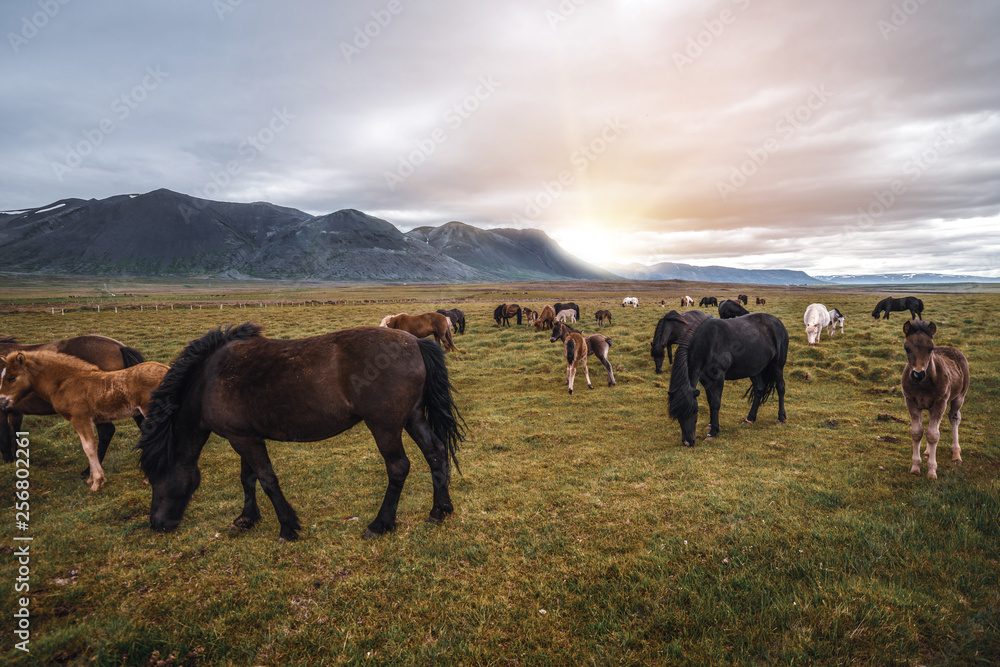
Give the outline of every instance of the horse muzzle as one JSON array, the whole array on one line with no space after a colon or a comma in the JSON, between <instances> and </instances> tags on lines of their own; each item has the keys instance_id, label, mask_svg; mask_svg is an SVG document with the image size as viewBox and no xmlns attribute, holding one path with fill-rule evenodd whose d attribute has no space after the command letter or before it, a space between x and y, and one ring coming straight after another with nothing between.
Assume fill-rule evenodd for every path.
<instances>
[{"instance_id":1,"label":"horse muzzle","mask_svg":"<svg viewBox=\"0 0 1000 667\"><path fill-rule=\"evenodd\" d=\"M910 374L911 379L915 382L921 382L925 379L926 375L926 371L919 371L913 370Z\"/></svg>"},{"instance_id":2,"label":"horse muzzle","mask_svg":"<svg viewBox=\"0 0 1000 667\"><path fill-rule=\"evenodd\" d=\"M0 410L7 410L13 407L14 401L10 396L4 395L0 395Z\"/></svg>"}]
</instances>

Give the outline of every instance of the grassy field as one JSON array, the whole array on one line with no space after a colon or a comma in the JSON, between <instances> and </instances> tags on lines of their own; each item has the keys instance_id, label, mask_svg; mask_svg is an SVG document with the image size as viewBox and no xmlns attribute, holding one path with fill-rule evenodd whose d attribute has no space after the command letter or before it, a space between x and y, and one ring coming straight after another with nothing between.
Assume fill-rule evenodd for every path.
<instances>
[{"instance_id":1,"label":"grassy field","mask_svg":"<svg viewBox=\"0 0 1000 667\"><path fill-rule=\"evenodd\" d=\"M386 314L458 306L469 323L447 363L469 434L450 490L457 512L440 526L424 523L432 499L428 470L414 443L405 438L413 465L401 500L397 532L371 541L360 538L385 492L385 467L363 425L322 444L273 443L269 448L282 488L303 522L300 541L278 545L275 513L261 493L264 520L249 533L229 529L242 506L238 456L214 436L201 457L202 482L178 531L163 536L148 529L149 491L137 469L137 428L123 421L104 463L109 485L93 495L76 475L85 462L76 433L57 417L25 417L31 451L30 531L15 528L15 467L0 466L5 512L0 549L0 661L12 665L251 665L392 664L586 665L819 664L987 665L1000 663L1000 441L1000 340L995 325L1000 293L924 289L925 318L938 323L938 344L958 346L968 357L973 375L961 426L964 464L953 465L943 436L937 481L910 475L908 420L898 385L904 362L901 313L876 323L869 314L882 293L854 290L606 283L362 287L236 283L118 286L90 283L4 279L0 333L34 343L85 333L107 334L143 351L148 359L168 362L192 339L225 322L259 321L271 337L300 337L378 321ZM733 296L739 291L782 319L790 332L786 425L776 424L776 404L766 403L755 426L744 426L746 381L729 382L723 400L720 438L686 449L666 411L669 370L656 376L648 347L664 298L672 308L683 294ZM585 333L595 333L594 310L609 308L616 387L607 388L600 364L592 363L593 391L578 377L576 394L567 395L561 347L527 326L497 329L490 316L497 303L515 302L535 308L560 299L580 303ZM18 563L15 536L30 535L30 655L15 649ZM815 300L846 313L846 333L808 347L801 314ZM625 295L639 296L640 309L618 307ZM703 395L698 433L708 426Z\"/></svg>"}]
</instances>

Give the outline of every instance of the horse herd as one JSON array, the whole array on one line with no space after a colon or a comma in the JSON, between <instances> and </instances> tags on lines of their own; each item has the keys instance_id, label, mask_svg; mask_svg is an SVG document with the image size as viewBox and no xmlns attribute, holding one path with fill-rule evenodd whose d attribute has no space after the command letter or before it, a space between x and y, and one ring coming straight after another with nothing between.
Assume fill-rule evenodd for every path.
<instances>
[{"instance_id":1,"label":"horse herd","mask_svg":"<svg viewBox=\"0 0 1000 667\"><path fill-rule=\"evenodd\" d=\"M87 335L30 346L0 337L0 452L7 463L15 460L14 436L25 415L59 414L73 425L89 463L83 474L94 492L106 482L101 465L118 419L134 418L140 426L140 465L152 490L150 527L161 532L176 529L200 481L198 458L211 432L227 439L240 457L244 506L233 525L244 530L261 520L255 492L258 481L274 507L280 526L279 541L296 539L301 524L282 492L267 453L266 440L314 442L330 438L364 421L384 460L389 481L378 514L364 532L368 538L394 529L397 505L410 465L401 441L404 429L417 444L431 470L433 496L428 521L440 521L453 510L447 487L466 428L454 403L444 353L457 350L452 335L465 333L465 313L454 308L416 315L387 315L378 327L364 326L293 340L268 339L257 324L220 327L189 343L170 365L145 361L140 351L105 336ZM695 446L700 383L705 391L710 413L706 439L717 437L724 381L749 378L747 424L756 421L760 406L776 394L779 424L786 422L784 367L788 357L789 333L774 314L746 312L746 295L718 303L718 319L699 310L669 311L656 323L650 348L656 373L661 373L665 350L671 367L667 412L679 423L683 445ZM936 450L942 418L947 412L952 428L952 461L962 461L957 428L970 379L968 362L958 349L934 346L935 324L920 319L924 304L914 297L880 300L871 316L909 309L912 318L903 325L906 362L901 382L913 437L912 473L920 474L920 443L926 433L929 478L937 477ZM562 342L568 391L572 394L579 365L591 390L587 356L595 356L606 369L608 386L617 385L608 355L613 341L603 334L587 335L569 325L580 321L579 305L569 302L542 306L539 311L503 303L493 311L497 327L510 326L511 319L551 331L550 342ZM822 328L845 330L842 312L812 303L804 314L807 343L817 345ZM597 310L594 317L599 327L611 325L611 311ZM922 411L931 413L926 431L922 426Z\"/></svg>"}]
</instances>

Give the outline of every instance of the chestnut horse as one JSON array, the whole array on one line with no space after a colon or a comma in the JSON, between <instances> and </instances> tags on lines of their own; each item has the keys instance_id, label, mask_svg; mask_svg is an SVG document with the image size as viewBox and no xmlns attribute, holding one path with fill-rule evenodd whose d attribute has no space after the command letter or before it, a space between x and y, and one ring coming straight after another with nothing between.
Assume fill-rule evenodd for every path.
<instances>
[{"instance_id":1,"label":"chestnut horse","mask_svg":"<svg viewBox=\"0 0 1000 667\"><path fill-rule=\"evenodd\" d=\"M595 318L599 326L603 327L612 323L612 315L610 311L606 310L598 310L595 314Z\"/></svg>"},{"instance_id":2,"label":"chestnut horse","mask_svg":"<svg viewBox=\"0 0 1000 667\"><path fill-rule=\"evenodd\" d=\"M84 335L41 344L20 344L12 337L0 337L0 357L16 351L48 350L72 355L94 364L105 371L118 370L136 365L145 361L141 352L109 337L98 335ZM0 410L0 454L5 462L13 461L13 441L15 432L21 430L23 415L50 415L56 413L51 405L33 393L29 395L7 410ZM112 423L97 424L98 450L98 460L102 462L109 444L116 430ZM89 464L80 475L86 477L90 472ZM142 416L135 418L137 424L141 424Z\"/></svg>"},{"instance_id":3,"label":"chestnut horse","mask_svg":"<svg viewBox=\"0 0 1000 667\"><path fill-rule=\"evenodd\" d=\"M83 450L89 460L91 491L97 491L106 483L94 431L96 425L126 418L145 415L151 393L160 383L167 371L167 366L157 362L146 362L117 371L104 371L92 364L70 355L43 350L15 352L0 358L0 407L9 408L32 392L52 406L57 413L70 422L80 438Z\"/></svg>"},{"instance_id":4,"label":"chestnut horse","mask_svg":"<svg viewBox=\"0 0 1000 667\"><path fill-rule=\"evenodd\" d=\"M616 381L614 377L612 366L608 358L608 355L612 345L612 339L602 334L594 334L584 335L584 339L587 345L587 353L596 357L606 369L609 387L616 386ZM567 330L572 333L582 334L582 332L568 325L564 323L556 323L553 328L553 337L557 338L561 335L563 330Z\"/></svg>"},{"instance_id":5,"label":"chestnut horse","mask_svg":"<svg viewBox=\"0 0 1000 667\"><path fill-rule=\"evenodd\" d=\"M538 316L538 312L526 307L522 309L522 313L525 320L526 324L530 325L534 323Z\"/></svg>"},{"instance_id":6,"label":"chestnut horse","mask_svg":"<svg viewBox=\"0 0 1000 667\"><path fill-rule=\"evenodd\" d=\"M567 375L566 386L572 396L574 389L574 382L578 364L582 363L588 387L593 390L587 365L588 347L585 339L581 333L577 332L560 322L555 324L550 338L550 342L561 340L564 346L564 353L567 363L566 371Z\"/></svg>"},{"instance_id":7,"label":"chestnut horse","mask_svg":"<svg viewBox=\"0 0 1000 667\"><path fill-rule=\"evenodd\" d=\"M902 391L911 421L910 432L913 444L910 473L919 475L921 465L920 444L925 431L922 425L923 410L928 410L928 425L926 431L927 446L925 452L928 457L928 478L937 479L936 449L940 438L940 425L945 413L949 416L952 434L952 462L962 462L958 431L961 420L961 408L970 385L970 373L967 358L954 347L935 346L933 340L937 326L932 322L915 320L904 322L904 349L908 359L901 378Z\"/></svg>"},{"instance_id":8,"label":"chestnut horse","mask_svg":"<svg viewBox=\"0 0 1000 667\"><path fill-rule=\"evenodd\" d=\"M379 326L405 331L417 337L422 338L433 335L438 343L447 351L458 351L453 342L450 319L438 312L431 312L418 315L410 315L404 312L395 315L385 316Z\"/></svg>"},{"instance_id":9,"label":"chestnut horse","mask_svg":"<svg viewBox=\"0 0 1000 667\"><path fill-rule=\"evenodd\" d=\"M363 421L370 431L385 463L389 482L378 515L367 527L366 538L395 529L398 502L410 468L401 437L404 429L417 444L429 466L434 498L429 520L439 522L454 511L448 491L450 473L449 456L458 468L456 453L464 437L459 415L453 402L444 353L438 345L389 328L359 327L307 338L288 340L264 338L259 325L247 323L211 331L189 344L172 363L166 378L154 393L138 448L142 450L140 463L152 486L150 526L159 532L177 528L200 481L198 458L211 432L227 439L241 458L241 482L244 493L243 511L233 522L237 528L249 529L262 518L255 498L258 480L273 505L281 527L279 541L296 540L300 524L295 511L284 497L267 452L266 439L294 442L315 442L336 436Z\"/></svg>"},{"instance_id":10,"label":"chestnut horse","mask_svg":"<svg viewBox=\"0 0 1000 667\"><path fill-rule=\"evenodd\" d=\"M556 313L553 307L549 305L545 305L539 313L534 325L537 332L543 329L551 329L555 322Z\"/></svg>"}]
</instances>

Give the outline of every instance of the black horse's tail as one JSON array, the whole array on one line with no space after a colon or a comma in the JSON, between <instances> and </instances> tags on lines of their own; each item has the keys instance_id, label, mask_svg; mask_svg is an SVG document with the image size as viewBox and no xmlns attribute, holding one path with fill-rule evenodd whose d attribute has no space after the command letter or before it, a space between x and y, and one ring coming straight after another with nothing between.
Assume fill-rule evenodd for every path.
<instances>
[{"instance_id":1,"label":"black horse's tail","mask_svg":"<svg viewBox=\"0 0 1000 667\"><path fill-rule=\"evenodd\" d=\"M522 309L518 308L516 312L516 323L519 325L523 324L522 323Z\"/></svg>"},{"instance_id":2,"label":"black horse's tail","mask_svg":"<svg viewBox=\"0 0 1000 667\"><path fill-rule=\"evenodd\" d=\"M769 368L762 372L761 377L764 383L763 389L760 393L760 401L759 405L763 405L776 391L778 377L773 374L768 372ZM743 398L747 400L749 404L753 405L755 398L754 384L753 381L744 394Z\"/></svg>"},{"instance_id":3,"label":"black horse's tail","mask_svg":"<svg viewBox=\"0 0 1000 667\"><path fill-rule=\"evenodd\" d=\"M567 336L565 343L565 350L567 362L572 365L576 355L576 341L571 337Z\"/></svg>"},{"instance_id":4,"label":"black horse's tail","mask_svg":"<svg viewBox=\"0 0 1000 667\"><path fill-rule=\"evenodd\" d=\"M123 362L125 368L133 367L146 361L142 353L137 349L123 345L120 349Z\"/></svg>"},{"instance_id":5,"label":"black horse's tail","mask_svg":"<svg viewBox=\"0 0 1000 667\"><path fill-rule=\"evenodd\" d=\"M457 457L460 445L465 439L464 422L451 396L452 386L449 379L444 353L439 345L427 338L417 341L421 353L426 371L426 377L422 395L426 420L436 437L446 446L447 454L457 470L461 473ZM450 477L450 466L446 457L446 468Z\"/></svg>"},{"instance_id":6,"label":"black horse's tail","mask_svg":"<svg viewBox=\"0 0 1000 667\"><path fill-rule=\"evenodd\" d=\"M244 340L260 335L263 326L249 322L241 325L231 325L212 330L200 338L190 342L182 352L170 363L170 368L159 386L152 394L146 417L141 426L142 434L136 448L141 450L140 467L150 480L157 480L173 463L173 442L172 431L174 418L192 381L210 356L229 341Z\"/></svg>"}]
</instances>

